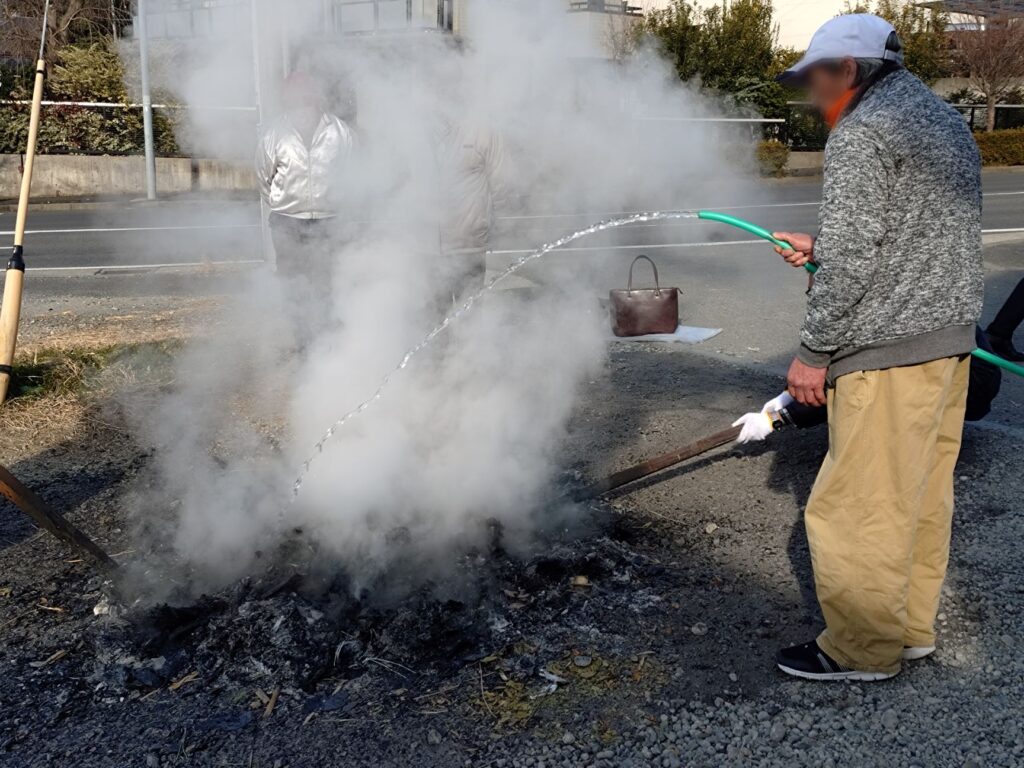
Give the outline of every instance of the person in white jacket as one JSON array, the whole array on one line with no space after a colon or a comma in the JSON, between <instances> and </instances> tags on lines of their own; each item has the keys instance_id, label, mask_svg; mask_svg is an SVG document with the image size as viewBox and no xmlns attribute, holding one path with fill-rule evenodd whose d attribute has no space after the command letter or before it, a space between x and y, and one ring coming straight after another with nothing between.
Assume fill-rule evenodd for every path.
<instances>
[{"instance_id":1,"label":"person in white jacket","mask_svg":"<svg viewBox=\"0 0 1024 768\"><path fill-rule=\"evenodd\" d=\"M325 110L325 98L321 85L307 73L298 70L284 82L285 113L269 127L261 138L256 156L256 176L261 194L270 212L269 220L278 273L306 276L312 284L326 288L330 285L333 257L331 244L335 233L332 221L338 214L339 187L344 173L343 164L353 151L354 134L346 122Z\"/></svg>"},{"instance_id":2,"label":"person in white jacket","mask_svg":"<svg viewBox=\"0 0 1024 768\"><path fill-rule=\"evenodd\" d=\"M444 291L442 303L458 302L468 294L484 287L486 269L486 253L495 223L495 203L501 189L505 160L505 148L499 136L488 128L470 123L456 124L445 120L440 127L435 150L440 184L438 199L442 208L439 217L439 244Z\"/></svg>"}]
</instances>

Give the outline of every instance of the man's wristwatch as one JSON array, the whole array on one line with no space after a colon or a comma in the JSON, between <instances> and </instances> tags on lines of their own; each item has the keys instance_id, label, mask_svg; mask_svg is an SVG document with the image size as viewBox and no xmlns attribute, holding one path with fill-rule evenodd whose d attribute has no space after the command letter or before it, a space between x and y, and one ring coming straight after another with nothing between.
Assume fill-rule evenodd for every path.
<instances>
[{"instance_id":1,"label":"man's wristwatch","mask_svg":"<svg viewBox=\"0 0 1024 768\"><path fill-rule=\"evenodd\" d=\"M782 429L787 426L793 426L792 421L788 418L786 409L784 408L777 412L770 412L766 414L772 426L773 432Z\"/></svg>"}]
</instances>

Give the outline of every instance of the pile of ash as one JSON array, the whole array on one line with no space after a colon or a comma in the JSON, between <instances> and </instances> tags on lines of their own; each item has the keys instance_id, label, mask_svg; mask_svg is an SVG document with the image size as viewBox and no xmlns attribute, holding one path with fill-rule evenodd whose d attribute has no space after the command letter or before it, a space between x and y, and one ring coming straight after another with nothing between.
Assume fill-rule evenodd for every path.
<instances>
[{"instance_id":1,"label":"pile of ash","mask_svg":"<svg viewBox=\"0 0 1024 768\"><path fill-rule=\"evenodd\" d=\"M449 583L424 585L396 601L382 603L371 595L358 599L345 578L319 579L275 571L186 605L120 609L102 601L86 636L94 651L87 676L94 695L107 701L139 698L198 687L217 700L249 705L255 712L274 691L274 706L299 707L308 712L345 712L385 698L395 690L412 693L436 690L465 674L489 674L473 687L479 703L490 709L505 704L508 690L524 702L554 691L572 675L587 679L601 671L603 656L628 658L635 653L637 614L656 607L672 574L614 534L586 540L551 542L542 554L518 560L500 551L463 557L459 575ZM494 717L514 722L519 717L514 700L511 712L496 713Z\"/></svg>"}]
</instances>

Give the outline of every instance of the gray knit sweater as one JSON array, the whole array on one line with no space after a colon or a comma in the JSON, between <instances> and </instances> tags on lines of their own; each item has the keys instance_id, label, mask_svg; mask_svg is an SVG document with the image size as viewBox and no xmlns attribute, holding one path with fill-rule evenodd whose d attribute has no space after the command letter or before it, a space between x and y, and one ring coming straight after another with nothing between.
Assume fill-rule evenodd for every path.
<instances>
[{"instance_id":1,"label":"gray knit sweater","mask_svg":"<svg viewBox=\"0 0 1024 768\"><path fill-rule=\"evenodd\" d=\"M911 73L901 69L878 81L832 131L826 147L823 202L814 256L820 267L811 290L801 337L800 360L817 367L829 367L830 381L850 372L905 366L968 353L974 348L974 327L980 317L983 295L980 154L963 118Z\"/></svg>"}]
</instances>

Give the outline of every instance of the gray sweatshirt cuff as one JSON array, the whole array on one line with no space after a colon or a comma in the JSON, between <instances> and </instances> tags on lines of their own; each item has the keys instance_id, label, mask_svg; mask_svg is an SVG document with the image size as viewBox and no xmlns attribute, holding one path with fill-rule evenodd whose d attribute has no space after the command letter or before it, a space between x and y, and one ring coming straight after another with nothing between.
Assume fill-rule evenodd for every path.
<instances>
[{"instance_id":1,"label":"gray sweatshirt cuff","mask_svg":"<svg viewBox=\"0 0 1024 768\"><path fill-rule=\"evenodd\" d=\"M820 352L812 350L805 345L801 344L797 353L797 357L800 361L809 366L815 368L828 368L830 364L832 356L830 352Z\"/></svg>"}]
</instances>

